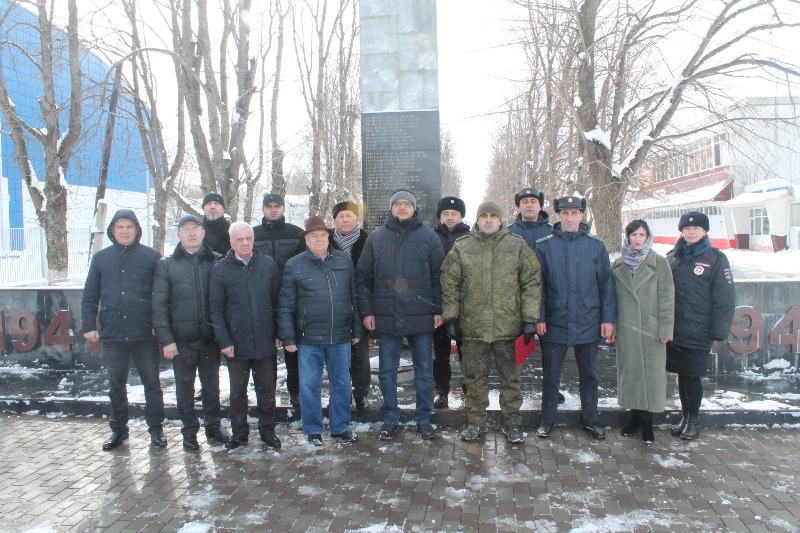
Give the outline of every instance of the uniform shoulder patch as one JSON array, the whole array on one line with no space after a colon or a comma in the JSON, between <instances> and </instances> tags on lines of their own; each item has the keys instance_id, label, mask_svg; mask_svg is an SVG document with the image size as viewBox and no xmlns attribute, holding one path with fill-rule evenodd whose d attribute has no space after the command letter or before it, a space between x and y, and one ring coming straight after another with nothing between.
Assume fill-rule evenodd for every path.
<instances>
[{"instance_id":1,"label":"uniform shoulder patch","mask_svg":"<svg viewBox=\"0 0 800 533\"><path fill-rule=\"evenodd\" d=\"M731 269L726 267L723 271L724 278L727 284L729 284L729 285L733 283L733 279Z\"/></svg>"},{"instance_id":2,"label":"uniform shoulder patch","mask_svg":"<svg viewBox=\"0 0 800 533\"><path fill-rule=\"evenodd\" d=\"M541 238L537 239L536 242L537 244L540 243L544 242L554 237L552 233L551 234Z\"/></svg>"}]
</instances>

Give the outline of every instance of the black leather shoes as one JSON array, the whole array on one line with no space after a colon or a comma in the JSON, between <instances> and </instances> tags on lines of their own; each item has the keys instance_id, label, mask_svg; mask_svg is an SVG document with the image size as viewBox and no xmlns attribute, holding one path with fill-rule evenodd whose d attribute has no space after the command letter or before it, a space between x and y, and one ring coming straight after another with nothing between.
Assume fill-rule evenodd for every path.
<instances>
[{"instance_id":1,"label":"black leather shoes","mask_svg":"<svg viewBox=\"0 0 800 533\"><path fill-rule=\"evenodd\" d=\"M605 433L603 428L598 425L594 424L584 421L582 424L582 429L588 433L593 439L601 440L605 439Z\"/></svg>"},{"instance_id":2,"label":"black leather shoes","mask_svg":"<svg viewBox=\"0 0 800 533\"><path fill-rule=\"evenodd\" d=\"M261 440L269 447L275 449L281 449L281 442L274 430L264 430L261 434Z\"/></svg>"},{"instance_id":3,"label":"black leather shoes","mask_svg":"<svg viewBox=\"0 0 800 533\"><path fill-rule=\"evenodd\" d=\"M108 451L114 449L128 440L128 433L114 431L108 439L103 443L102 448L103 450Z\"/></svg>"},{"instance_id":4,"label":"black leather shoes","mask_svg":"<svg viewBox=\"0 0 800 533\"><path fill-rule=\"evenodd\" d=\"M188 452L195 452L199 451L200 447L198 442L196 436L191 437L184 437L183 442L183 449Z\"/></svg>"},{"instance_id":5,"label":"black leather shoes","mask_svg":"<svg viewBox=\"0 0 800 533\"><path fill-rule=\"evenodd\" d=\"M425 440L430 440L435 438L435 431L433 427L430 423L417 423L417 430L421 437Z\"/></svg>"},{"instance_id":6,"label":"black leather shoes","mask_svg":"<svg viewBox=\"0 0 800 533\"><path fill-rule=\"evenodd\" d=\"M367 410L369 403L369 402L368 398L364 397L354 397L355 406L358 411L361 412Z\"/></svg>"},{"instance_id":7,"label":"black leather shoes","mask_svg":"<svg viewBox=\"0 0 800 533\"><path fill-rule=\"evenodd\" d=\"M163 432L163 430L159 428L160 429L154 429L150 430L151 444L158 447L167 447L167 440Z\"/></svg>"},{"instance_id":8,"label":"black leather shoes","mask_svg":"<svg viewBox=\"0 0 800 533\"><path fill-rule=\"evenodd\" d=\"M554 424L547 423L543 423L537 428L536 433L537 437L542 438L548 438L552 433L555 426Z\"/></svg>"},{"instance_id":9,"label":"black leather shoes","mask_svg":"<svg viewBox=\"0 0 800 533\"><path fill-rule=\"evenodd\" d=\"M230 437L220 426L209 426L205 428L206 440L209 441L213 441L219 444L225 444Z\"/></svg>"},{"instance_id":10,"label":"black leather shoes","mask_svg":"<svg viewBox=\"0 0 800 533\"><path fill-rule=\"evenodd\" d=\"M237 436L233 435L235 436L231 436L225 444L225 447L230 450L238 448L247 444L248 442L248 436L245 435L241 436Z\"/></svg>"},{"instance_id":11,"label":"black leather shoes","mask_svg":"<svg viewBox=\"0 0 800 533\"><path fill-rule=\"evenodd\" d=\"M397 424L384 423L381 428L378 437L379 440L388 441L392 440L398 428Z\"/></svg>"},{"instance_id":12,"label":"black leather shoes","mask_svg":"<svg viewBox=\"0 0 800 533\"><path fill-rule=\"evenodd\" d=\"M449 400L447 392L438 392L434 398L433 407L437 409L447 409L449 405Z\"/></svg>"}]
</instances>

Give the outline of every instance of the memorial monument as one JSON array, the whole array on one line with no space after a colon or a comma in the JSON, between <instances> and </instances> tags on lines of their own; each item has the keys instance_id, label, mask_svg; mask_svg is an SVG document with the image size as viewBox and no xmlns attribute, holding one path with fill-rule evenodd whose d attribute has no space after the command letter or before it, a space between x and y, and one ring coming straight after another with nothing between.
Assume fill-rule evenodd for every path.
<instances>
[{"instance_id":1,"label":"memorial monument","mask_svg":"<svg viewBox=\"0 0 800 533\"><path fill-rule=\"evenodd\" d=\"M440 145L436 5L435 0L362 0L360 6L361 70L362 187L365 206L364 226L369 230L382 225L389 209L388 201L392 193L403 187L414 193L427 225L436 225L436 204L440 196Z\"/></svg>"}]
</instances>

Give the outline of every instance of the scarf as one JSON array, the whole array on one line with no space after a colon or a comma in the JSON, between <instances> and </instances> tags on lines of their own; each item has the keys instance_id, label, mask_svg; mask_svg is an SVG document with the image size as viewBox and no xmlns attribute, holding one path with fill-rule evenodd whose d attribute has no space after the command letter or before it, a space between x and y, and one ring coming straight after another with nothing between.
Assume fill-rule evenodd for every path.
<instances>
[{"instance_id":1,"label":"scarf","mask_svg":"<svg viewBox=\"0 0 800 533\"><path fill-rule=\"evenodd\" d=\"M334 228L334 235L333 233L334 240L341 249L349 254L351 253L351 249L360 236L360 227L358 224L353 231L347 235L343 235L338 228Z\"/></svg>"},{"instance_id":2,"label":"scarf","mask_svg":"<svg viewBox=\"0 0 800 533\"><path fill-rule=\"evenodd\" d=\"M628 236L624 236L622 251L622 259L624 263L630 267L632 276L634 276L652 248L653 242L653 237L651 234L641 249L636 249L630 242Z\"/></svg>"},{"instance_id":3,"label":"scarf","mask_svg":"<svg viewBox=\"0 0 800 533\"><path fill-rule=\"evenodd\" d=\"M675 255L678 257L694 257L698 256L712 247L708 235L705 235L701 240L694 244L690 244L682 237L680 238L675 247Z\"/></svg>"}]
</instances>

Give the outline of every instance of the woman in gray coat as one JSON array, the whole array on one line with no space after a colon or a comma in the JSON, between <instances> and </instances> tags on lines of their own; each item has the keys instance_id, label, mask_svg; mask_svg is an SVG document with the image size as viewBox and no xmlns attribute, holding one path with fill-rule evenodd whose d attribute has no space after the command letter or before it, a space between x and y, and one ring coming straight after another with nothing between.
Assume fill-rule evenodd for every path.
<instances>
[{"instance_id":1,"label":"woman in gray coat","mask_svg":"<svg viewBox=\"0 0 800 533\"><path fill-rule=\"evenodd\" d=\"M618 390L618 405L631 411L629 417L621 432L623 436L634 435L641 427L643 444L652 444L654 440L652 421L653 415L664 411L666 402L666 343L672 338L674 318L674 289L671 271L667 261L652 250L652 236L646 221L634 219L626 228L621 257L614 262L612 271L617 302L617 326L616 331Z\"/></svg>"}]
</instances>

